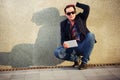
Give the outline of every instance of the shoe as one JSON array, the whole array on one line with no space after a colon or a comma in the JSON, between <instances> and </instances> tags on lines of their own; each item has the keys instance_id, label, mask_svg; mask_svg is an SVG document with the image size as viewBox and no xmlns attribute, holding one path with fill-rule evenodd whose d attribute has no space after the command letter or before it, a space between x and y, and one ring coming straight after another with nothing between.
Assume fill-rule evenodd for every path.
<instances>
[{"instance_id":1,"label":"shoe","mask_svg":"<svg viewBox=\"0 0 120 80\"><path fill-rule=\"evenodd\" d=\"M78 60L73 62L75 63L71 66L74 67L79 66L81 58L82 57L78 57Z\"/></svg>"},{"instance_id":2,"label":"shoe","mask_svg":"<svg viewBox=\"0 0 120 80\"><path fill-rule=\"evenodd\" d=\"M87 64L82 62L81 65L79 65L78 69L80 70L87 69Z\"/></svg>"},{"instance_id":3,"label":"shoe","mask_svg":"<svg viewBox=\"0 0 120 80\"><path fill-rule=\"evenodd\" d=\"M71 66L74 67L79 66L79 62L78 61L74 61L74 64Z\"/></svg>"}]
</instances>

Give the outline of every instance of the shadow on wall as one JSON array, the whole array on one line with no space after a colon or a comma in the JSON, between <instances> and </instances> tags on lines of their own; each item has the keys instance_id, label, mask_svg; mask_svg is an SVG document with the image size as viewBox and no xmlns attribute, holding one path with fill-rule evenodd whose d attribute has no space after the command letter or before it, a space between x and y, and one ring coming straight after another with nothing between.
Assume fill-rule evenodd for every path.
<instances>
[{"instance_id":1,"label":"shadow on wall","mask_svg":"<svg viewBox=\"0 0 120 80\"><path fill-rule=\"evenodd\" d=\"M39 65L53 65L58 63L59 62L61 61L57 59L56 59L53 53L54 49L59 46L60 40L60 28L59 30L60 26L59 26L61 19L62 21L65 17L64 16L60 16L60 15L57 9L55 8L49 8L45 9L34 14L32 19L32 23L33 21L38 27L41 26L38 33L38 36L34 45L34 51L33 62L36 66L36 64Z\"/></svg>"},{"instance_id":2,"label":"shadow on wall","mask_svg":"<svg viewBox=\"0 0 120 80\"><path fill-rule=\"evenodd\" d=\"M52 7L53 8L47 8L38 12L34 13L31 21L35 23L39 28L39 30L37 38L34 44L20 44L13 47L12 51L7 53L5 52L0 52L0 65L10 65L14 67L21 67L38 66L42 65L46 66L50 66L58 64L62 62L62 60L60 60L56 59L53 53L55 48L59 46L60 44L60 29L59 24L61 20L65 19L65 17L64 16L60 16L60 15L57 9Z\"/></svg>"}]
</instances>

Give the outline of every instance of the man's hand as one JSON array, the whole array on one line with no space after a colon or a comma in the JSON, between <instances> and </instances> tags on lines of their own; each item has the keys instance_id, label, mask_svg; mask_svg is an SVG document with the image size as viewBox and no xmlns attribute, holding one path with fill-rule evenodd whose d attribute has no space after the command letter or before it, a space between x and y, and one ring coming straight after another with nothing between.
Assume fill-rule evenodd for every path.
<instances>
[{"instance_id":1,"label":"man's hand","mask_svg":"<svg viewBox=\"0 0 120 80\"><path fill-rule=\"evenodd\" d=\"M63 45L64 48L69 48L69 47L68 43L64 42Z\"/></svg>"}]
</instances>

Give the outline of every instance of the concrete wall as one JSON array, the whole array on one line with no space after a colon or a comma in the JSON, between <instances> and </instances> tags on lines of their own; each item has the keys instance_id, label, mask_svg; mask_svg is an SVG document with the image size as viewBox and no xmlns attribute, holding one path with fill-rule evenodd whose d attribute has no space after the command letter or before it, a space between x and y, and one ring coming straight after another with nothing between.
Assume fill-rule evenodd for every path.
<instances>
[{"instance_id":1,"label":"concrete wall","mask_svg":"<svg viewBox=\"0 0 120 80\"><path fill-rule=\"evenodd\" d=\"M91 59L89 63L120 63L120 53L119 55L120 49L120 45L119 47L120 42L119 38L120 30L119 25L120 27L120 15L119 17L120 9L120 5L119 7L120 0L68 0L64 0L62 1L56 0L8 0L0 0L0 65L10 65L14 67L24 67L33 66L48 65L48 66L52 65L56 65L62 63L63 61L56 59L53 54L54 49L59 46L60 43L59 22L65 18L64 15L63 8L64 8L66 4L71 4L71 3L75 4L77 1L80 2L87 4L91 7L91 9L89 17L87 21L88 28L94 33L95 33L97 41L99 41L95 45L94 49L91 55ZM79 11L79 9L76 10Z\"/></svg>"}]
</instances>

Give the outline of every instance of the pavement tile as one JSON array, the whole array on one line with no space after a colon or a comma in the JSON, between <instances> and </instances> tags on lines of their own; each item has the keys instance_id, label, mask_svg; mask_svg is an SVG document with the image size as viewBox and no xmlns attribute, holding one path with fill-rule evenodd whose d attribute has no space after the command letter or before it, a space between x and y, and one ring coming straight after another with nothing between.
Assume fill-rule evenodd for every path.
<instances>
[{"instance_id":1,"label":"pavement tile","mask_svg":"<svg viewBox=\"0 0 120 80\"><path fill-rule=\"evenodd\" d=\"M15 74L11 75L12 80L13 79L24 78L25 78L25 74L23 73L24 74L21 73L19 74Z\"/></svg>"},{"instance_id":2,"label":"pavement tile","mask_svg":"<svg viewBox=\"0 0 120 80\"><path fill-rule=\"evenodd\" d=\"M3 73L5 74L0 74L0 80L9 80L10 79L12 75L11 74L7 74Z\"/></svg>"},{"instance_id":3,"label":"pavement tile","mask_svg":"<svg viewBox=\"0 0 120 80\"><path fill-rule=\"evenodd\" d=\"M25 78L14 78L12 79L8 79L11 80L25 80Z\"/></svg>"},{"instance_id":4,"label":"pavement tile","mask_svg":"<svg viewBox=\"0 0 120 80\"><path fill-rule=\"evenodd\" d=\"M83 70L79 70L76 68L63 68L47 69L41 69L25 70L9 71L0 72L0 80L120 80L120 67L116 66L118 67L114 66L116 67L111 66L113 67L106 67L90 68Z\"/></svg>"}]
</instances>

